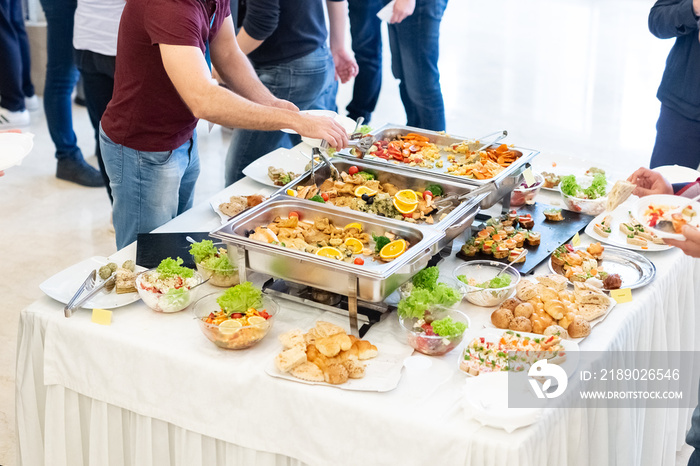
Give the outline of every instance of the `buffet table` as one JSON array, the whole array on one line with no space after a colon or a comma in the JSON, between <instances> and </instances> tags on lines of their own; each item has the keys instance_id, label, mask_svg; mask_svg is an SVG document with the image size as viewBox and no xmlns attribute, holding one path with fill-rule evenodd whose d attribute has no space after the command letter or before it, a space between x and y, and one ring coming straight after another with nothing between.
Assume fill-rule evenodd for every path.
<instances>
[{"instance_id":1,"label":"buffet table","mask_svg":"<svg viewBox=\"0 0 700 466\"><path fill-rule=\"evenodd\" d=\"M511 433L481 425L466 416L459 401L464 397L465 375L457 370L459 349L433 360L433 365L424 371L405 369L398 387L390 392L360 392L293 382L271 377L264 372L280 349L277 335L293 328L308 328L320 318L348 326L344 318L280 299L281 312L270 334L258 346L238 352L219 349L203 336L189 311L169 315L152 312L141 301L114 310L110 327L94 324L87 309L66 320L61 304L45 296L21 312L15 388L20 465L104 465L281 465L285 464L336 465L545 465L672 465L689 424L690 410L632 409L546 409L535 424ZM617 305L580 345L581 350L697 350L700 321L695 312L700 306L700 262L674 250L646 254L658 268L655 281L633 293L633 302ZM208 204L199 205L156 231L210 231L221 224ZM403 332L393 315L370 328L366 338L385 351L405 351ZM465 301L459 307L471 317L472 329L482 328L489 320L492 309L475 307ZM260 190L260 186L246 178L225 190L230 193ZM135 258L135 244L111 256L117 262ZM453 255L439 266L447 274L460 260ZM249 277L258 286L267 278L252 273ZM202 295L217 290L205 283Z\"/></svg>"}]
</instances>

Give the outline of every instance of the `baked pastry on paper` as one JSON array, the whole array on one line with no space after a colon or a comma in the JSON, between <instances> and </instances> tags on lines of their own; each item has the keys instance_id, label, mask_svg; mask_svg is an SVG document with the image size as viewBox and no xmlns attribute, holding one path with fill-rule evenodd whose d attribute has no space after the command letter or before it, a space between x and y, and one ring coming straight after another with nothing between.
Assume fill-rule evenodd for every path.
<instances>
[{"instance_id":1,"label":"baked pastry on paper","mask_svg":"<svg viewBox=\"0 0 700 466\"><path fill-rule=\"evenodd\" d=\"M617 180L608 194L606 204L606 211L612 211L625 201L632 193L636 187L636 185L625 180Z\"/></svg>"}]
</instances>

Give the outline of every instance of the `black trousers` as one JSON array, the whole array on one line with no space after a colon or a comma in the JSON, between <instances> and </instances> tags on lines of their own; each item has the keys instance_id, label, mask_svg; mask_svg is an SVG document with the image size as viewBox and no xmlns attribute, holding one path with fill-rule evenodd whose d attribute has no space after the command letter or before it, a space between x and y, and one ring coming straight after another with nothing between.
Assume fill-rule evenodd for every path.
<instances>
[{"instance_id":1,"label":"black trousers","mask_svg":"<svg viewBox=\"0 0 700 466\"><path fill-rule=\"evenodd\" d=\"M675 164L695 169L700 165L700 121L691 120L662 104L659 118L657 122L657 134L649 168Z\"/></svg>"},{"instance_id":2,"label":"black trousers","mask_svg":"<svg viewBox=\"0 0 700 466\"><path fill-rule=\"evenodd\" d=\"M101 54L86 50L75 50L75 59L76 65L82 77L85 96L85 101L91 123L95 131L96 145L95 151L97 156L100 169L111 203L113 200L109 180L102 157L99 141L99 124L102 116L108 104L112 97L114 85L115 57Z\"/></svg>"},{"instance_id":3,"label":"black trousers","mask_svg":"<svg viewBox=\"0 0 700 466\"><path fill-rule=\"evenodd\" d=\"M0 105L11 111L21 111L25 109L24 98L33 96L35 91L30 78L31 67L30 62L30 53L28 39L24 24L21 2L20 0L0 0Z\"/></svg>"}]
</instances>

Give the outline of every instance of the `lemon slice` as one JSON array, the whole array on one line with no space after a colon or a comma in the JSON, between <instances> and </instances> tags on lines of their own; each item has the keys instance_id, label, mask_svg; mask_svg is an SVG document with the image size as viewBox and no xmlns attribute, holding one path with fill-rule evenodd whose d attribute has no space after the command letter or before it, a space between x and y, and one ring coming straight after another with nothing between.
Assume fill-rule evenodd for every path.
<instances>
[{"instance_id":1,"label":"lemon slice","mask_svg":"<svg viewBox=\"0 0 700 466\"><path fill-rule=\"evenodd\" d=\"M355 238L349 237L345 240L344 244L354 253L352 254L357 254L361 253L364 247L363 243L357 239Z\"/></svg>"},{"instance_id":2,"label":"lemon slice","mask_svg":"<svg viewBox=\"0 0 700 466\"><path fill-rule=\"evenodd\" d=\"M286 190L286 194L293 197L297 197L298 193L296 190L290 188Z\"/></svg>"},{"instance_id":3,"label":"lemon slice","mask_svg":"<svg viewBox=\"0 0 700 466\"><path fill-rule=\"evenodd\" d=\"M320 256L339 260L344 257L341 251L333 247L327 246L319 249L316 254Z\"/></svg>"},{"instance_id":4,"label":"lemon slice","mask_svg":"<svg viewBox=\"0 0 700 466\"><path fill-rule=\"evenodd\" d=\"M414 212L417 208L418 204L417 203L413 204L406 204L402 202L395 198L394 197L393 202L393 203L396 208L400 213L404 214L408 214Z\"/></svg>"},{"instance_id":5,"label":"lemon slice","mask_svg":"<svg viewBox=\"0 0 700 466\"><path fill-rule=\"evenodd\" d=\"M397 192L394 197L395 199L403 204L408 205L414 205L418 203L418 197L415 191L408 189L402 190Z\"/></svg>"},{"instance_id":6,"label":"lemon slice","mask_svg":"<svg viewBox=\"0 0 700 466\"><path fill-rule=\"evenodd\" d=\"M241 322L237 320L225 320L219 324L219 331L223 334L231 334L235 333L239 329L243 327Z\"/></svg>"},{"instance_id":7,"label":"lemon slice","mask_svg":"<svg viewBox=\"0 0 700 466\"><path fill-rule=\"evenodd\" d=\"M396 258L405 252L407 248L407 244L405 240L400 239L391 242L383 247L380 252L380 257L385 260L391 260Z\"/></svg>"},{"instance_id":8,"label":"lemon slice","mask_svg":"<svg viewBox=\"0 0 700 466\"><path fill-rule=\"evenodd\" d=\"M264 317L260 316L252 316L248 318L248 324L252 326L257 326L261 328L266 328L268 324L267 320Z\"/></svg>"},{"instance_id":9,"label":"lemon slice","mask_svg":"<svg viewBox=\"0 0 700 466\"><path fill-rule=\"evenodd\" d=\"M362 225L356 222L348 224L343 228L346 230L352 228L356 228L361 234L362 230Z\"/></svg>"},{"instance_id":10,"label":"lemon slice","mask_svg":"<svg viewBox=\"0 0 700 466\"><path fill-rule=\"evenodd\" d=\"M356 197L360 197L364 194L366 194L369 196L373 196L377 194L377 191L373 190L370 188L366 186L359 186L355 189L354 193Z\"/></svg>"}]
</instances>

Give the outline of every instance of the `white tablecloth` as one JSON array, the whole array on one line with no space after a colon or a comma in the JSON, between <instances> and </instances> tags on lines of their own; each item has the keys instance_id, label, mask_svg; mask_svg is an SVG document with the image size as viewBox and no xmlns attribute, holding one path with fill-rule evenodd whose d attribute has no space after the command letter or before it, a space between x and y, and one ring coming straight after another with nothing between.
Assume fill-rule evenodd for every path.
<instances>
[{"instance_id":1,"label":"white tablecloth","mask_svg":"<svg viewBox=\"0 0 700 466\"><path fill-rule=\"evenodd\" d=\"M269 336L254 348L243 351L222 351L205 339L188 311L170 315L153 313L140 302L114 310L112 326L93 325L86 310L64 319L60 304L46 297L26 308L21 314L17 368L17 428L21 465L226 465L230 464L393 465L583 465L672 465L689 423L689 410L620 409L546 410L538 423L511 433L481 425L465 416L458 403L463 395L464 375L455 370L434 379L440 367L456 368L458 349L439 359L425 377L404 377L397 389L385 393L355 392L328 387L311 386L270 377L263 371L280 348L276 336L292 327L308 328L323 312L282 300L282 311ZM673 251L647 254L659 269L655 282L634 292L634 302L618 305L581 345L581 350L695 350L700 321L695 314L700 305L700 262ZM208 206L199 206L162 228L171 231L216 228L218 220ZM392 315L372 328L367 337L381 349L399 345L403 335ZM489 319L491 310L465 304L461 306L472 318L472 328L481 328ZM457 259L451 258L440 266L448 274ZM134 255L134 246L119 252L119 259Z\"/></svg>"}]
</instances>

